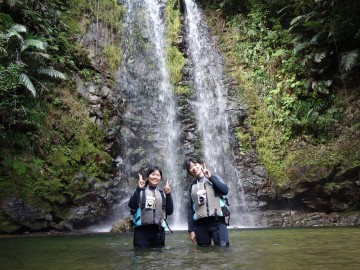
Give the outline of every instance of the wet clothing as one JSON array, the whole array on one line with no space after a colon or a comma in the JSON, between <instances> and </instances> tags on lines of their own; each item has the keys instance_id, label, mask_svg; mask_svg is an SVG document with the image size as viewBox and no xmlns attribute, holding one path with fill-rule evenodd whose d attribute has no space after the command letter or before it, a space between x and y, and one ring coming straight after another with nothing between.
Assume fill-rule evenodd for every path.
<instances>
[{"instance_id":1,"label":"wet clothing","mask_svg":"<svg viewBox=\"0 0 360 270\"><path fill-rule=\"evenodd\" d=\"M163 227L162 226L154 225L143 225L138 227L134 228L134 237L133 241L134 247L160 247L165 245L165 231Z\"/></svg>"},{"instance_id":2,"label":"wet clothing","mask_svg":"<svg viewBox=\"0 0 360 270\"><path fill-rule=\"evenodd\" d=\"M211 245L211 240L213 240L214 244L218 246L229 246L229 241L227 227L224 217L219 217L217 220L213 217L206 218L202 218L195 222L194 228L196 237L196 241L199 246L206 246Z\"/></svg>"},{"instance_id":3,"label":"wet clothing","mask_svg":"<svg viewBox=\"0 0 360 270\"><path fill-rule=\"evenodd\" d=\"M212 239L215 245L224 246L228 246L229 242L227 228L225 221L226 208L224 204L224 197L228 192L228 187L219 176L213 175L208 179L204 177L194 180L189 189L188 194L188 232L195 232L197 244L201 246L210 245ZM205 196L204 203L200 197ZM204 189L206 195L201 194Z\"/></svg>"},{"instance_id":4,"label":"wet clothing","mask_svg":"<svg viewBox=\"0 0 360 270\"><path fill-rule=\"evenodd\" d=\"M166 194L160 189L148 186L142 189L137 188L132 195L128 204L133 215L133 219L132 224L134 228L134 247L148 247L165 246L165 220L167 215L171 215L173 212L173 202L171 194Z\"/></svg>"}]
</instances>

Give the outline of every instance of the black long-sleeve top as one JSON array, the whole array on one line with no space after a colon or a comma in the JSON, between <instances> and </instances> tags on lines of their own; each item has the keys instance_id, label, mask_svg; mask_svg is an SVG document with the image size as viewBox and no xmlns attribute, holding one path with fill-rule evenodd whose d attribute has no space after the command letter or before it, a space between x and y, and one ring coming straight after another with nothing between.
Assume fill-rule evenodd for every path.
<instances>
[{"instance_id":1,"label":"black long-sleeve top","mask_svg":"<svg viewBox=\"0 0 360 270\"><path fill-rule=\"evenodd\" d=\"M190 232L194 231L194 222L193 218L194 214L193 201L191 195L191 193L192 185L197 183L198 182L196 181L201 182L205 180L205 176L204 178L195 179L193 183L190 186L188 192L188 232ZM224 182L221 177L220 177L216 175L212 175L208 180L213 183L212 184L216 194L223 195L227 195L228 193L228 187Z\"/></svg>"},{"instance_id":2,"label":"black long-sleeve top","mask_svg":"<svg viewBox=\"0 0 360 270\"><path fill-rule=\"evenodd\" d=\"M132 209L136 211L139 207L140 203L140 191L144 189L144 188L142 189L138 187L134 192L129 201L128 206ZM165 211L166 215L170 216L173 212L173 201L171 196L171 192L170 194L166 194L164 193L166 196L166 204ZM156 188L150 187L149 185L149 189L154 192Z\"/></svg>"}]
</instances>

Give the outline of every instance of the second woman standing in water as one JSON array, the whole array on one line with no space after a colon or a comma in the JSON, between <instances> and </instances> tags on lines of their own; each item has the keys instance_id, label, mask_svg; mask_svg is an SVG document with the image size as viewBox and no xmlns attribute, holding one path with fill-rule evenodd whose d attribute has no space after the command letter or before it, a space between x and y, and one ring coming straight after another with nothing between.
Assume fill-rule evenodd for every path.
<instances>
[{"instance_id":1,"label":"second woman standing in water","mask_svg":"<svg viewBox=\"0 0 360 270\"><path fill-rule=\"evenodd\" d=\"M212 174L206 169L205 164L201 164L197 159L190 158L185 161L186 168L189 174L195 177L189 188L188 213L188 230L191 241L196 243L201 246L209 246L212 240L216 246L229 246L229 240L228 236L227 225L224 218L230 214L226 206L227 202L224 196L228 194L228 187L220 177Z\"/></svg>"}]
</instances>

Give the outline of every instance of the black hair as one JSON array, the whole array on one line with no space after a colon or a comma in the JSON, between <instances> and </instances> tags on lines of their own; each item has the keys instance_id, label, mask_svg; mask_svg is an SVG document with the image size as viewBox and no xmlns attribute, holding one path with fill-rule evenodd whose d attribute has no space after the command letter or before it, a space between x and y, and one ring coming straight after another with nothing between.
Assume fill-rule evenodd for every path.
<instances>
[{"instance_id":1,"label":"black hair","mask_svg":"<svg viewBox=\"0 0 360 270\"><path fill-rule=\"evenodd\" d=\"M201 164L201 162L200 161L196 159L191 157L192 158L187 158L184 163L184 169L185 169L190 173L189 169L190 165L190 163L196 164L197 163Z\"/></svg>"},{"instance_id":2,"label":"black hair","mask_svg":"<svg viewBox=\"0 0 360 270\"><path fill-rule=\"evenodd\" d=\"M157 170L157 172L158 170L162 179L162 172L159 166L153 165L155 166L151 166L147 171L146 174L146 178L149 177L150 174Z\"/></svg>"}]
</instances>

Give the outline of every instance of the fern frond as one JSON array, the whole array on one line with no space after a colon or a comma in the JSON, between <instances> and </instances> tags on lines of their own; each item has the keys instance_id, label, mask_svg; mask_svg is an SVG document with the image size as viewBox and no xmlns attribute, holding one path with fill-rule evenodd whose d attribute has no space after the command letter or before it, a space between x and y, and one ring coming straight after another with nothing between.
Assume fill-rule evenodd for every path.
<instances>
[{"instance_id":1,"label":"fern frond","mask_svg":"<svg viewBox=\"0 0 360 270\"><path fill-rule=\"evenodd\" d=\"M304 19L306 16L304 15L300 15L298 16L293 19L292 19L290 23L291 27L292 28L298 25L300 21Z\"/></svg>"},{"instance_id":2,"label":"fern frond","mask_svg":"<svg viewBox=\"0 0 360 270\"><path fill-rule=\"evenodd\" d=\"M66 75L59 71L52 69L44 68L42 67L37 70L39 74L43 74L49 77L61 79L66 79Z\"/></svg>"},{"instance_id":3,"label":"fern frond","mask_svg":"<svg viewBox=\"0 0 360 270\"><path fill-rule=\"evenodd\" d=\"M5 48L1 46L0 47L0 56L4 56L7 55L7 52Z\"/></svg>"},{"instance_id":4,"label":"fern frond","mask_svg":"<svg viewBox=\"0 0 360 270\"><path fill-rule=\"evenodd\" d=\"M21 51L23 51L30 47L33 47L40 50L44 51L46 48L46 42L40 41L42 40L34 39L25 39L23 45L21 49Z\"/></svg>"},{"instance_id":5,"label":"fern frond","mask_svg":"<svg viewBox=\"0 0 360 270\"><path fill-rule=\"evenodd\" d=\"M296 53L297 53L308 47L309 47L310 43L307 41L300 43L296 44L296 45L293 50L295 54Z\"/></svg>"},{"instance_id":6,"label":"fern frond","mask_svg":"<svg viewBox=\"0 0 360 270\"><path fill-rule=\"evenodd\" d=\"M314 60L316 63L320 63L327 55L327 52L318 52L320 53L316 53L314 56Z\"/></svg>"},{"instance_id":7,"label":"fern frond","mask_svg":"<svg viewBox=\"0 0 360 270\"><path fill-rule=\"evenodd\" d=\"M38 52L27 52L27 55L30 57L35 58L39 58L39 57L41 58L50 59L50 55L46 53Z\"/></svg>"},{"instance_id":8,"label":"fern frond","mask_svg":"<svg viewBox=\"0 0 360 270\"><path fill-rule=\"evenodd\" d=\"M360 64L360 49L354 49L356 50L349 51L342 54L340 58L340 69L343 71L347 72L351 71L354 67Z\"/></svg>"},{"instance_id":9,"label":"fern frond","mask_svg":"<svg viewBox=\"0 0 360 270\"><path fill-rule=\"evenodd\" d=\"M25 73L21 73L20 76L19 75L21 81L28 90L32 93L35 98L36 95L36 91L34 86L30 79Z\"/></svg>"},{"instance_id":10,"label":"fern frond","mask_svg":"<svg viewBox=\"0 0 360 270\"><path fill-rule=\"evenodd\" d=\"M22 42L23 42L23 37L16 31L9 30L6 34L5 37L8 39L15 36L16 38Z\"/></svg>"},{"instance_id":11,"label":"fern frond","mask_svg":"<svg viewBox=\"0 0 360 270\"><path fill-rule=\"evenodd\" d=\"M318 33L313 36L309 42L311 44L317 44L318 42L319 36L320 38L323 33L322 31Z\"/></svg>"},{"instance_id":12,"label":"fern frond","mask_svg":"<svg viewBox=\"0 0 360 270\"><path fill-rule=\"evenodd\" d=\"M14 24L14 26L13 24L9 30L12 31L14 31L18 33L26 33L27 31L27 30L26 26L19 24Z\"/></svg>"}]
</instances>

